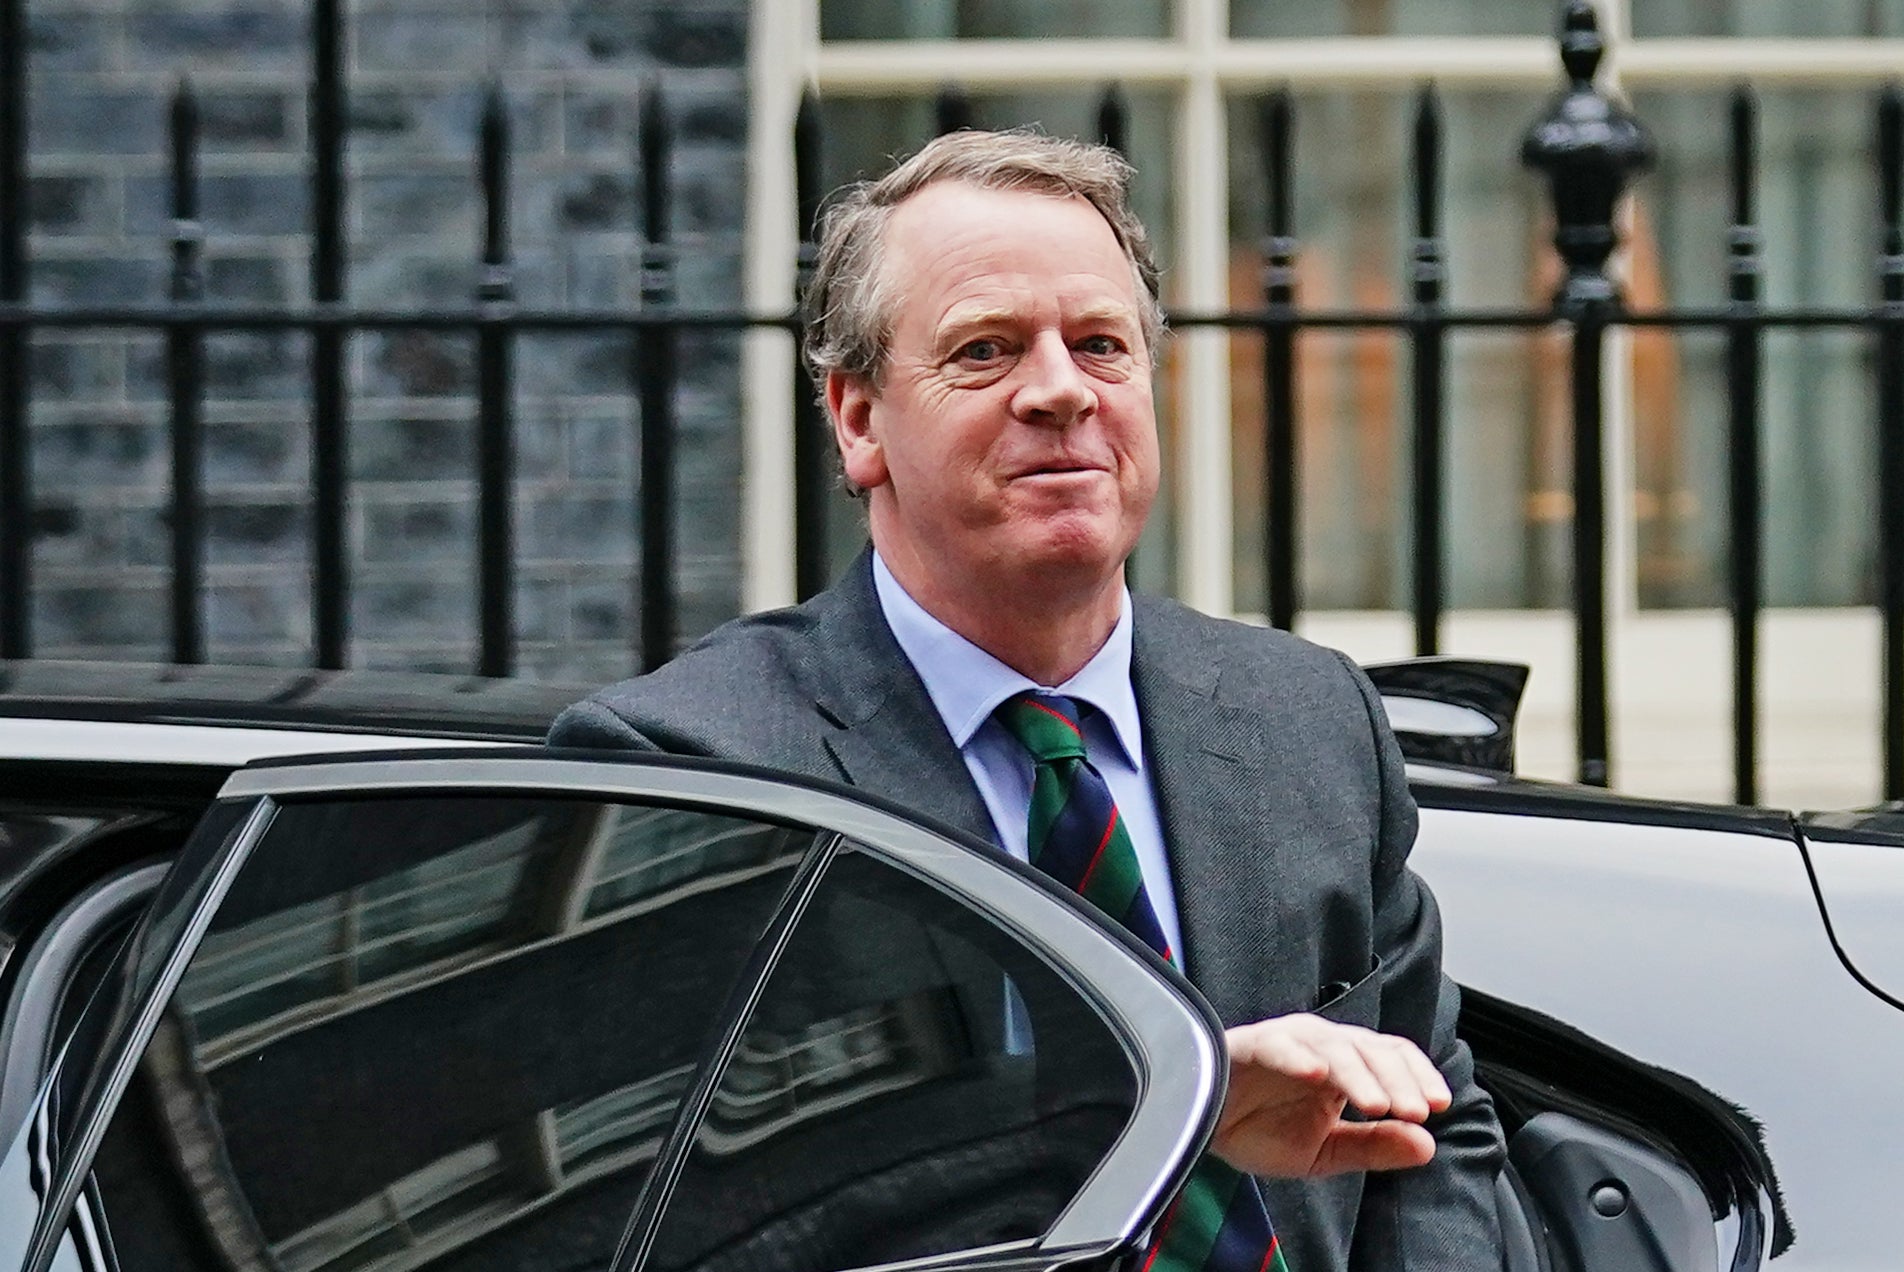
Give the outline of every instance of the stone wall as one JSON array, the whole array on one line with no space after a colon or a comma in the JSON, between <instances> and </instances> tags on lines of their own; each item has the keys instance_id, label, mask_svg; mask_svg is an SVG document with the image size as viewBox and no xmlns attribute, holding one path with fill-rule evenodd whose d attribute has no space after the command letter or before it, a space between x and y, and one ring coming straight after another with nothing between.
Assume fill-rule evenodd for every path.
<instances>
[{"instance_id":1,"label":"stone wall","mask_svg":"<svg viewBox=\"0 0 1904 1272\"><path fill-rule=\"evenodd\" d=\"M518 300L529 307L630 307L637 301L641 172L636 142L640 88L657 78L676 128L670 169L682 304L738 308L744 171L746 0L357 0L347 5L349 301L390 308L463 303L474 294L481 219L473 156L486 85L503 85L514 129L513 234ZM309 299L308 4L293 0L28 0L31 288L35 302L111 303L161 300L170 268L165 104L183 75L202 106L206 288L211 299L276 305ZM39 332L33 340L30 429L35 507L33 653L48 657L166 657L169 466L161 339L151 334ZM349 348L351 664L468 671L475 665L474 349L470 336L393 332L356 335ZM626 336L525 336L517 352L519 627L522 674L603 679L632 666L637 417ZM300 334L223 334L209 338L206 422L207 636L213 661L297 664L311 661L308 341ZM683 336L679 391L682 638L694 637L738 608L739 337Z\"/></svg>"}]
</instances>

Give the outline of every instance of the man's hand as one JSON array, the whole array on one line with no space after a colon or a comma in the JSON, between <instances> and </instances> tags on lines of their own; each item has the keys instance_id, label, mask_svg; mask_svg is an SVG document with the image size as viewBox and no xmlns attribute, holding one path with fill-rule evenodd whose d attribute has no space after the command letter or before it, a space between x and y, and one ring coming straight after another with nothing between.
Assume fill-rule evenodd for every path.
<instances>
[{"instance_id":1,"label":"man's hand","mask_svg":"<svg viewBox=\"0 0 1904 1272\"><path fill-rule=\"evenodd\" d=\"M1348 1171L1401 1169L1426 1164L1435 1152L1433 1136L1419 1123L1450 1106L1451 1094L1440 1072L1411 1041L1307 1014L1292 1014L1233 1028L1226 1034L1231 1082L1210 1148L1231 1165L1252 1174L1285 1177L1324 1176ZM1341 1115L1350 1104L1370 1121L1345 1121Z\"/></svg>"}]
</instances>

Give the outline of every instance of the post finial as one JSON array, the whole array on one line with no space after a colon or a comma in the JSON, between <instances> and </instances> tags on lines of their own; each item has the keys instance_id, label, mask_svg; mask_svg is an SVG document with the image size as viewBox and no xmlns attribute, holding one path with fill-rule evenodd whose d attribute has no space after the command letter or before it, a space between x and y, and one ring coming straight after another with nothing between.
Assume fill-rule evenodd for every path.
<instances>
[{"instance_id":1,"label":"post finial","mask_svg":"<svg viewBox=\"0 0 1904 1272\"><path fill-rule=\"evenodd\" d=\"M1555 209L1555 244L1568 269L1556 302L1563 306L1617 301L1619 293L1604 268L1619 239L1613 218L1619 197L1632 177L1652 164L1656 147L1637 117L1596 88L1593 79L1605 50L1592 0L1566 0L1560 37L1562 61L1571 82L1527 133L1522 148L1523 163L1548 175Z\"/></svg>"}]
</instances>

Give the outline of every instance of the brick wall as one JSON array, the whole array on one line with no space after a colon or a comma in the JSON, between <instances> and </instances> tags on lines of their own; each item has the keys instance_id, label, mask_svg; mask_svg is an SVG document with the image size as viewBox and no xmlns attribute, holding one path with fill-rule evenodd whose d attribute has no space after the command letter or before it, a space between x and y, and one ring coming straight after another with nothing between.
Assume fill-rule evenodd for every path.
<instances>
[{"instance_id":1,"label":"brick wall","mask_svg":"<svg viewBox=\"0 0 1904 1272\"><path fill-rule=\"evenodd\" d=\"M506 91L514 130L513 232L519 301L529 306L631 306L637 298L641 173L635 147L639 91L657 76L676 125L671 165L679 299L688 306L739 307L747 0L360 0L346 6L351 107L347 144L351 302L398 307L464 302L474 291L481 216L473 164L483 92L493 76ZM209 297L261 304L309 299L307 153L308 5L294 0L28 0L31 291L36 302L146 302L164 297L168 268L165 102L183 74L198 92L204 126L202 199ZM36 507L34 649L38 656L164 658L167 650L168 460L161 339L153 335L38 333L33 342L30 429ZM458 335L367 333L352 339L349 368L351 663L465 671L475 665L474 339ZM587 335L524 337L517 351L519 626L522 674L601 679L632 664L637 419L626 338ZM212 660L299 664L310 661L308 342L298 333L209 337L206 451L208 638ZM738 337L682 336L679 386L682 634L691 639L738 608Z\"/></svg>"}]
</instances>

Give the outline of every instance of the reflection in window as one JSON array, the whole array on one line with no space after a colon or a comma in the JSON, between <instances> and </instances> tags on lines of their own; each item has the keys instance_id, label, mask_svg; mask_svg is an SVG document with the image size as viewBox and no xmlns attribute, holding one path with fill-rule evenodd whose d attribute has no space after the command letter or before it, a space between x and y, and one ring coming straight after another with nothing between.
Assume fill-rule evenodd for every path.
<instances>
[{"instance_id":1,"label":"reflection in window","mask_svg":"<svg viewBox=\"0 0 1904 1272\"><path fill-rule=\"evenodd\" d=\"M624 908L693 880L754 867L760 864L760 828L753 824L672 809L613 808L597 833L603 844L598 864L591 873L585 916L592 918Z\"/></svg>"},{"instance_id":2,"label":"reflection in window","mask_svg":"<svg viewBox=\"0 0 1904 1272\"><path fill-rule=\"evenodd\" d=\"M956 1016L937 1009L930 994L859 1008L785 1034L758 1027L747 1032L718 1089L701 1138L709 1153L731 1154L795 1124L877 1095L949 1073L958 1041L944 1024Z\"/></svg>"},{"instance_id":3,"label":"reflection in window","mask_svg":"<svg viewBox=\"0 0 1904 1272\"><path fill-rule=\"evenodd\" d=\"M525 823L418 865L256 920L238 928L208 934L182 983L177 999L204 1045L314 1003L335 1003L382 980L492 946L506 929L541 822Z\"/></svg>"},{"instance_id":4,"label":"reflection in window","mask_svg":"<svg viewBox=\"0 0 1904 1272\"><path fill-rule=\"evenodd\" d=\"M714 814L569 801L470 797L286 805L244 866L163 1021L101 1149L95 1172L123 1272L174 1266L282 1267L287 1272L467 1272L528 1266L600 1266L612 1252L737 977L813 834Z\"/></svg>"},{"instance_id":5,"label":"reflection in window","mask_svg":"<svg viewBox=\"0 0 1904 1272\"><path fill-rule=\"evenodd\" d=\"M828 1272L1037 1238L1074 1197L1126 1125L1135 1101L1135 1079L1124 1051L1091 1006L1034 955L934 888L862 854L848 853L833 861L769 981L697 1136L658 1232L649 1267L670 1272Z\"/></svg>"},{"instance_id":6,"label":"reflection in window","mask_svg":"<svg viewBox=\"0 0 1904 1272\"><path fill-rule=\"evenodd\" d=\"M820 0L820 31L822 40L993 38L1164 38L1170 34L1173 0L1039 0L1038 4L1015 0L904 0Z\"/></svg>"}]
</instances>

